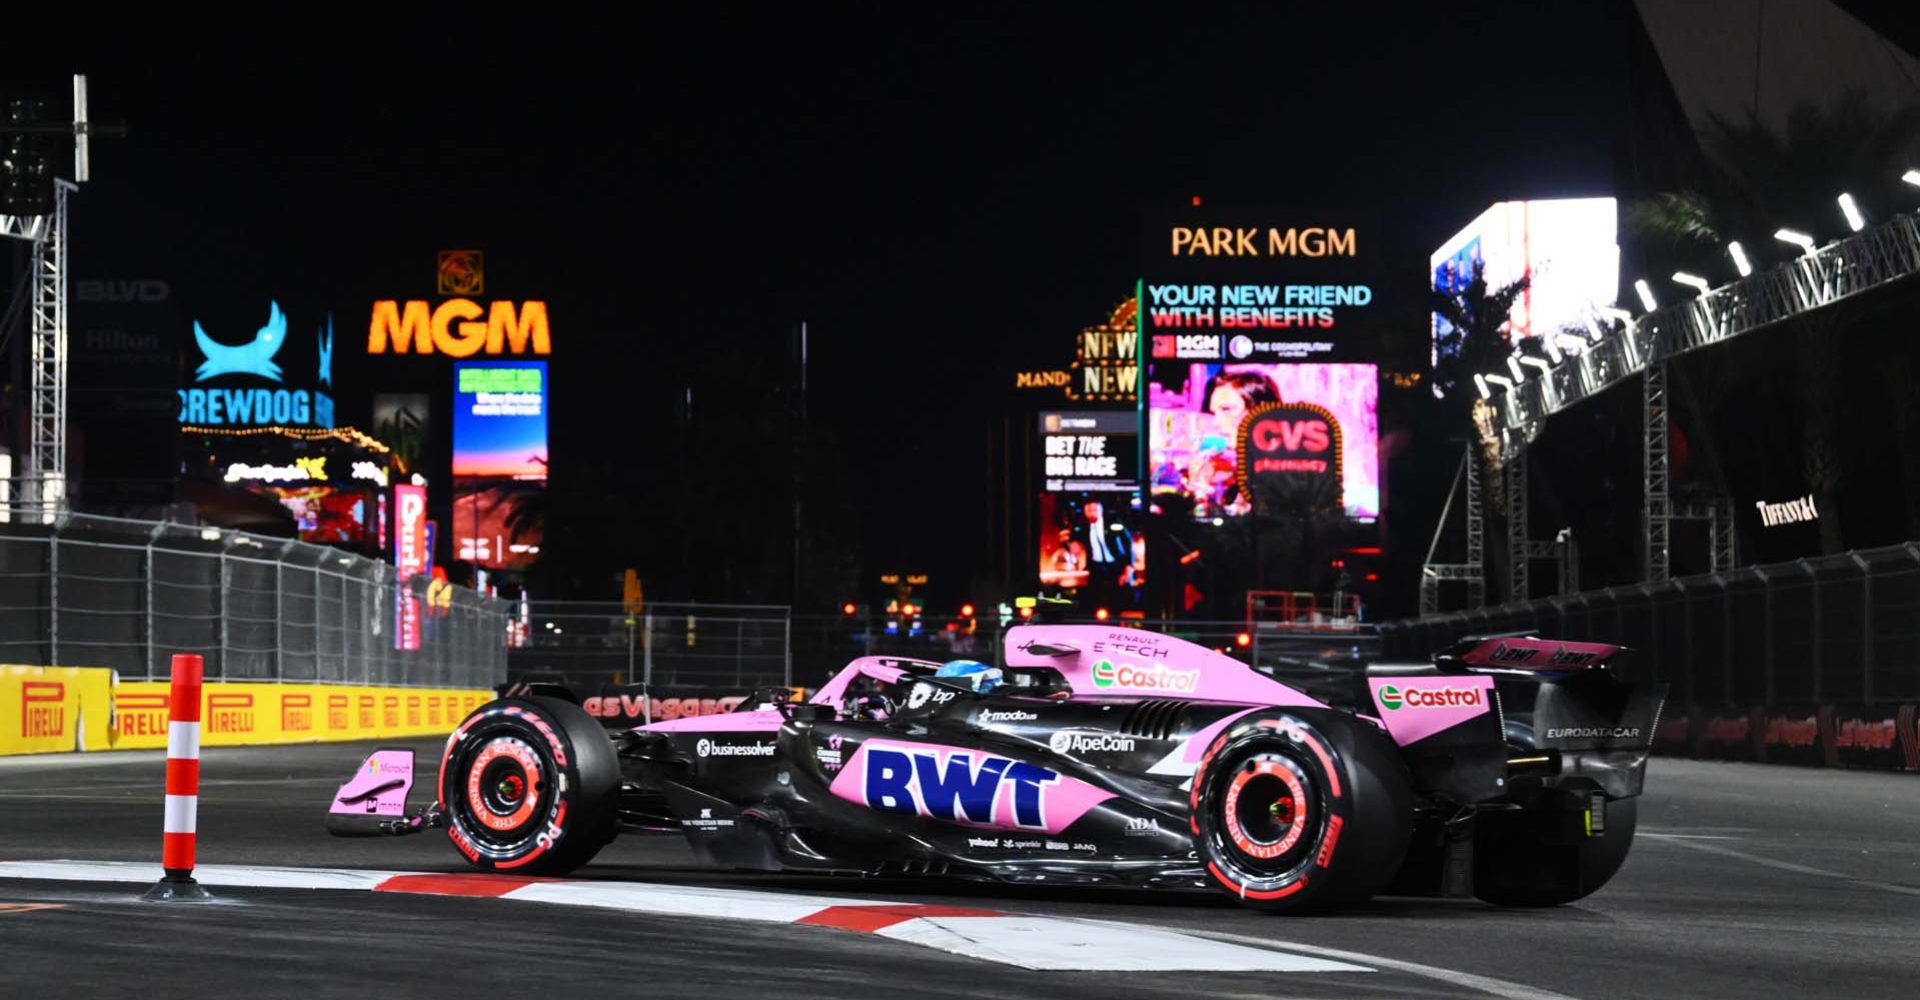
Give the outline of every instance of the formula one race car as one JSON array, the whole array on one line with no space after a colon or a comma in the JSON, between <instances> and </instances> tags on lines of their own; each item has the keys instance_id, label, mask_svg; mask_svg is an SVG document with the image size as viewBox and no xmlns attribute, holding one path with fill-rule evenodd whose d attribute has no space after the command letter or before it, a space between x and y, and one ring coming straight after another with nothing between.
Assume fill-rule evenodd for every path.
<instances>
[{"instance_id":1,"label":"formula one race car","mask_svg":"<svg viewBox=\"0 0 1920 1000\"><path fill-rule=\"evenodd\" d=\"M747 703L731 714L679 719L608 734L577 704L544 692L500 699L473 711L447 740L435 786L436 804L407 815L411 751L379 750L335 796L327 826L342 836L444 830L471 865L484 870L555 876L582 866L621 831L678 832L703 862L734 869L868 875L942 876L1028 883L1222 890L1258 910L1323 911L1380 893L1469 896L1507 905L1552 905L1581 898L1604 884L1622 864L1635 832L1635 804L1665 687L1619 679L1620 647L1509 636L1464 641L1427 664L1375 665L1317 699L1215 651L1161 634L1100 626L1036 625L1008 631L1002 669L872 656L853 661L805 703Z\"/></svg>"}]
</instances>

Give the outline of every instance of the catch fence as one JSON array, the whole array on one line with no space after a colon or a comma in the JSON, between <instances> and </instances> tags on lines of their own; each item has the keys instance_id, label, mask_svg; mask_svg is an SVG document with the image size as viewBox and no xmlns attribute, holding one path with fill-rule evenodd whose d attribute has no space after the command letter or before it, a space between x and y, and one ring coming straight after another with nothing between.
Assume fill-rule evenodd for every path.
<instances>
[{"instance_id":1,"label":"catch fence","mask_svg":"<svg viewBox=\"0 0 1920 1000\"><path fill-rule=\"evenodd\" d=\"M1466 635L1536 630L1544 637L1616 643L1644 651L1652 677L1673 684L1672 700L1680 704L1771 705L1802 703L1893 703L1920 698L1920 542L1677 579L1657 584L1640 584L1386 623L1379 627L1388 656L1420 659Z\"/></svg>"},{"instance_id":2,"label":"catch fence","mask_svg":"<svg viewBox=\"0 0 1920 1000\"><path fill-rule=\"evenodd\" d=\"M200 653L208 680L312 682L445 687L489 687L504 680L511 603L459 587L429 588L424 576L399 585L392 565L335 548L211 527L69 514L14 511L0 520L0 663L112 668L125 680L165 679L174 653ZM418 649L395 649L396 612L403 594L417 603Z\"/></svg>"}]
</instances>

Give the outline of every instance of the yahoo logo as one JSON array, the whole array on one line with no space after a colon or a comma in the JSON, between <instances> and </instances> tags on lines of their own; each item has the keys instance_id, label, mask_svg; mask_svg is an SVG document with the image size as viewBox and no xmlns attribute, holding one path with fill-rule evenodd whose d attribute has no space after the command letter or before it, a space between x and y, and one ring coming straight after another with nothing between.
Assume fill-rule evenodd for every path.
<instances>
[{"instance_id":1,"label":"yahoo logo","mask_svg":"<svg viewBox=\"0 0 1920 1000\"><path fill-rule=\"evenodd\" d=\"M1011 796L1013 822L1019 827L1046 830L1044 792L1061 781L1061 774L1043 767L996 756L963 752L912 752L871 747L867 751L862 791L865 804L873 809L963 823L995 825L996 808L1005 796Z\"/></svg>"}]
</instances>

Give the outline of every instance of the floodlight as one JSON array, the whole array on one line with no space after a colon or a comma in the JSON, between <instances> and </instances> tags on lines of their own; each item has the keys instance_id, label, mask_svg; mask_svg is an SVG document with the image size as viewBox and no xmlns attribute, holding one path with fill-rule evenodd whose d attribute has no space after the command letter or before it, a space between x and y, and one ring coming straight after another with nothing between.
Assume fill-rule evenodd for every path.
<instances>
[{"instance_id":1,"label":"floodlight","mask_svg":"<svg viewBox=\"0 0 1920 1000\"><path fill-rule=\"evenodd\" d=\"M1852 232L1859 232L1865 227L1865 221L1854 199L1849 193L1841 193L1837 200Z\"/></svg>"},{"instance_id":2,"label":"floodlight","mask_svg":"<svg viewBox=\"0 0 1920 1000\"><path fill-rule=\"evenodd\" d=\"M1810 235L1793 230L1784 228L1777 231L1774 235L1777 240L1792 243L1801 247L1805 254L1812 255L1815 249L1815 241Z\"/></svg>"},{"instance_id":3,"label":"floodlight","mask_svg":"<svg viewBox=\"0 0 1920 1000\"><path fill-rule=\"evenodd\" d=\"M1750 261L1739 241L1731 241L1728 246L1728 252L1735 264L1737 270L1742 278L1752 275L1752 268Z\"/></svg>"}]
</instances>

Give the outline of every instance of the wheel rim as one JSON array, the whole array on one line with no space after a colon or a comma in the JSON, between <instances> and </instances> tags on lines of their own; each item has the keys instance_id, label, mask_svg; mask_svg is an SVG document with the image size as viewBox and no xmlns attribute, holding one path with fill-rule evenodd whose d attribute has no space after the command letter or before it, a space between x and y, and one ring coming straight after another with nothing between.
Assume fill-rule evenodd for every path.
<instances>
[{"instance_id":1,"label":"wheel rim","mask_svg":"<svg viewBox=\"0 0 1920 1000\"><path fill-rule=\"evenodd\" d=\"M472 821L471 833L487 846L510 847L524 842L546 804L550 792L545 761L531 745L517 737L501 735L482 741L466 766L464 805Z\"/></svg>"},{"instance_id":2,"label":"wheel rim","mask_svg":"<svg viewBox=\"0 0 1920 1000\"><path fill-rule=\"evenodd\" d=\"M1313 843L1310 833L1318 827L1321 809L1307 775L1299 763L1283 753L1263 752L1244 759L1226 776L1221 791L1220 836L1229 863L1254 880L1265 881L1284 877L1302 866Z\"/></svg>"}]
</instances>

